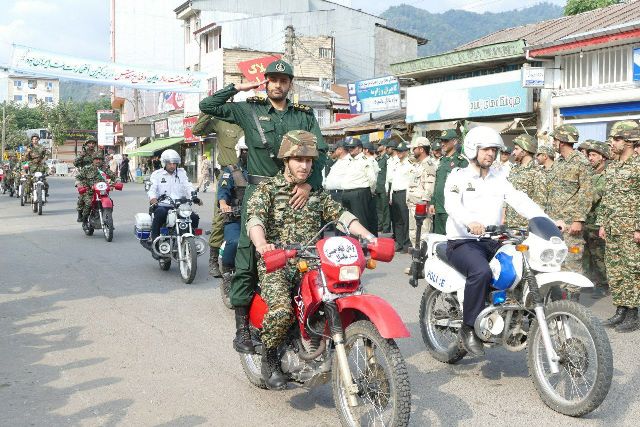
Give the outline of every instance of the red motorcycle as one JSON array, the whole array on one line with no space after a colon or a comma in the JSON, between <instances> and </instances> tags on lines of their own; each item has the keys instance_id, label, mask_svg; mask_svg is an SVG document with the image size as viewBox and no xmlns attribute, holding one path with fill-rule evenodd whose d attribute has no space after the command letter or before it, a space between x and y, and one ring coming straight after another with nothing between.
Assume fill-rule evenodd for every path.
<instances>
[{"instance_id":1,"label":"red motorcycle","mask_svg":"<svg viewBox=\"0 0 640 427\"><path fill-rule=\"evenodd\" d=\"M95 229L102 229L106 241L111 242L113 238L113 232L114 228L113 221L113 202L109 195L110 189L121 191L124 185L120 182L110 184L102 181L94 184L92 188L93 192L91 203L91 208L88 220L81 225L87 237L93 235ZM82 195L89 190L87 186L80 186L77 191Z\"/></svg>"},{"instance_id":2,"label":"red motorcycle","mask_svg":"<svg viewBox=\"0 0 640 427\"><path fill-rule=\"evenodd\" d=\"M349 236L321 238L316 244L292 245L265 253L263 257L268 273L295 263L300 279L294 290L292 304L296 320L288 333L284 344L279 347L278 356L283 373L292 381L311 387L331 381L334 399L342 424L347 426L376 425L406 426L409 421L411 406L411 393L406 365L394 339L409 337L410 333L395 310L382 298L364 293L360 278L365 268L375 268L376 261L390 262L394 255L394 240L387 238L378 238L372 242L360 241ZM250 382L260 388L267 388L261 373L262 344L260 340L263 319L267 311L267 304L257 293L253 298L249 313L252 339L256 348L256 354L241 354L241 364Z\"/></svg>"}]
</instances>

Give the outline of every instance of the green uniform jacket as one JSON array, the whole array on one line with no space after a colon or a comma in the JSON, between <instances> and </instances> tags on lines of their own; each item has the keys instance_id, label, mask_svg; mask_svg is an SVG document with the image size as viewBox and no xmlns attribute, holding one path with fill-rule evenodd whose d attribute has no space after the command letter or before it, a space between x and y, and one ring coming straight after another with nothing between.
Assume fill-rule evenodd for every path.
<instances>
[{"instance_id":1,"label":"green uniform jacket","mask_svg":"<svg viewBox=\"0 0 640 427\"><path fill-rule=\"evenodd\" d=\"M522 191L544 210L546 202L546 180L543 173L534 161L532 161L525 166L519 165L514 166L511 170L508 177L508 181L511 182L515 189ZM511 206L507 205L506 207L505 224L510 227L515 227L526 228L528 224L528 220L517 213Z\"/></svg>"},{"instance_id":2,"label":"green uniform jacket","mask_svg":"<svg viewBox=\"0 0 640 427\"><path fill-rule=\"evenodd\" d=\"M104 181L103 173L111 180L115 180L115 176L107 166L103 169L99 169L93 165L91 165L82 168L77 175L76 178L83 186L89 187L90 191L93 184L99 182Z\"/></svg>"},{"instance_id":3,"label":"green uniform jacket","mask_svg":"<svg viewBox=\"0 0 640 427\"><path fill-rule=\"evenodd\" d=\"M274 108L269 100L256 97L249 98L246 102L226 102L238 92L234 85L230 85L200 101L200 110L221 120L239 125L245 131L245 142L249 149L248 158L248 173L252 175L269 176L275 176L281 168L280 163L275 158L281 144L282 138L289 130L305 130L314 134L317 138L317 145L320 155L313 163L313 171L307 181L315 191L322 187L322 171L325 166L327 146L323 138L317 121L311 108L303 105L293 104L287 101L287 110L279 111ZM267 147L263 144L251 110L254 110L265 136Z\"/></svg>"},{"instance_id":4,"label":"green uniform jacket","mask_svg":"<svg viewBox=\"0 0 640 427\"><path fill-rule=\"evenodd\" d=\"M605 176L604 170L600 173L593 173L592 177L593 197L592 205L591 209L587 215L585 222L585 228L590 231L596 231L600 228L596 223L597 214L601 208L601 200L605 190Z\"/></svg>"},{"instance_id":5,"label":"green uniform jacket","mask_svg":"<svg viewBox=\"0 0 640 427\"><path fill-rule=\"evenodd\" d=\"M575 221L585 221L587 214L590 210L593 198L593 193L591 179L591 167L585 157L576 150L565 159L561 156L558 157L550 171L548 178L548 193L546 213L555 220L563 220L568 225Z\"/></svg>"},{"instance_id":6,"label":"green uniform jacket","mask_svg":"<svg viewBox=\"0 0 640 427\"><path fill-rule=\"evenodd\" d=\"M610 163L605 170L604 175L605 187L601 201L601 208L597 213L596 223L604 227L607 235L625 235L640 230L640 157L635 155L623 162L617 160Z\"/></svg>"},{"instance_id":7,"label":"green uniform jacket","mask_svg":"<svg viewBox=\"0 0 640 427\"><path fill-rule=\"evenodd\" d=\"M385 183L387 172L387 161L389 156L385 153L376 160L380 169L378 175L375 189L376 193L384 194L386 191L385 187Z\"/></svg>"},{"instance_id":8,"label":"green uniform jacket","mask_svg":"<svg viewBox=\"0 0 640 427\"><path fill-rule=\"evenodd\" d=\"M441 214L446 213L444 206L444 188L447 177L454 168L464 168L468 166L468 161L460 154L457 151L453 156L449 157L445 156L441 157L439 165L436 174L434 192L431 202L435 207L436 212Z\"/></svg>"},{"instance_id":9,"label":"green uniform jacket","mask_svg":"<svg viewBox=\"0 0 640 427\"><path fill-rule=\"evenodd\" d=\"M217 160L222 168L231 165L237 164L237 155L235 149L237 142L244 134L242 128L237 125L226 122L215 118L208 114L201 114L192 131L194 135L205 136L216 132L217 140L216 150L217 152Z\"/></svg>"}]
</instances>

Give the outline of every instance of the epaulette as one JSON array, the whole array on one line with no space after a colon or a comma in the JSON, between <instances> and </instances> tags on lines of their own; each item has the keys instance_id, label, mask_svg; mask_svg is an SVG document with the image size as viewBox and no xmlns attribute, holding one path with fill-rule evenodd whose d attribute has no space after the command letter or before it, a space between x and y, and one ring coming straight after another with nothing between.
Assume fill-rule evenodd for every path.
<instances>
[{"instance_id":1,"label":"epaulette","mask_svg":"<svg viewBox=\"0 0 640 427\"><path fill-rule=\"evenodd\" d=\"M296 110L303 111L308 113L312 113L313 110L312 107L302 104L293 104L293 108Z\"/></svg>"},{"instance_id":2,"label":"epaulette","mask_svg":"<svg viewBox=\"0 0 640 427\"><path fill-rule=\"evenodd\" d=\"M247 103L251 103L262 104L264 105L268 103L268 99L264 97L256 96L252 96L254 97L248 97L246 100Z\"/></svg>"}]
</instances>

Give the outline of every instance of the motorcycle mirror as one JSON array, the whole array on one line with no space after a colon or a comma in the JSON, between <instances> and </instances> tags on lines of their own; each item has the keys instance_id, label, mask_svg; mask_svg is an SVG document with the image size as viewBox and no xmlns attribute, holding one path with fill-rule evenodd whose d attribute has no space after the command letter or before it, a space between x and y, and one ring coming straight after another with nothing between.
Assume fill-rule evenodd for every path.
<instances>
[{"instance_id":1,"label":"motorcycle mirror","mask_svg":"<svg viewBox=\"0 0 640 427\"><path fill-rule=\"evenodd\" d=\"M123 188L123 184L122 182L118 182L114 184L114 188L119 191L121 191Z\"/></svg>"},{"instance_id":2,"label":"motorcycle mirror","mask_svg":"<svg viewBox=\"0 0 640 427\"><path fill-rule=\"evenodd\" d=\"M373 241L366 246L369 251L372 259L383 262L390 262L394 258L395 252L395 241L390 238L378 238Z\"/></svg>"}]
</instances>

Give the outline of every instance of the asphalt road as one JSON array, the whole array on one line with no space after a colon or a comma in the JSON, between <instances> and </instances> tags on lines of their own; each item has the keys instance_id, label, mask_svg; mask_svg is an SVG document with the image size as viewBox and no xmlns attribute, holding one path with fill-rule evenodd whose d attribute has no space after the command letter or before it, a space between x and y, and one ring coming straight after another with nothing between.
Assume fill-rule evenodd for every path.
<instances>
[{"instance_id":1,"label":"asphalt road","mask_svg":"<svg viewBox=\"0 0 640 427\"><path fill-rule=\"evenodd\" d=\"M123 192L113 192L115 229L114 241L108 244L99 233L87 238L76 221L75 196L72 178L50 178L51 198L40 218L6 194L0 196L0 426L114 425L143 426L249 425L332 426L339 424L329 384L309 390L293 384L284 392L271 392L254 388L244 376L236 353L230 348L234 325L232 312L223 307L219 293L219 280L207 277L207 255L199 258L200 268L193 285L184 285L175 266L163 273L147 251L140 247L132 232L134 213L146 211L147 199L140 184L127 184ZM579 420L555 413L541 402L528 375L525 352L513 353L501 348L488 349L486 359L465 359L456 365L445 365L432 359L424 348L418 324L418 305L425 285L411 289L403 272L410 258L404 255L365 274L366 291L384 297L394 306L408 326L413 337L398 341L409 370L412 393L411 425L637 425L640 414L640 372L638 364L640 333L622 335L609 331L614 357L614 380L609 395L598 410ZM205 206L199 209L203 226L208 229L212 211L212 195L205 193ZM607 298L590 307L602 319L611 313L611 301ZM587 295L586 304L593 304Z\"/></svg>"}]
</instances>

